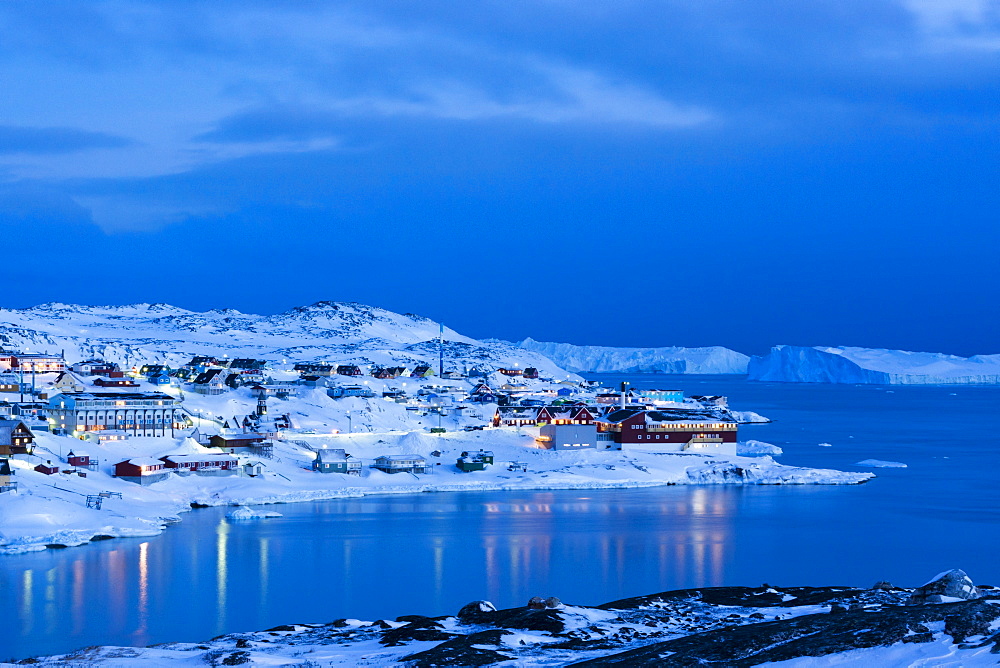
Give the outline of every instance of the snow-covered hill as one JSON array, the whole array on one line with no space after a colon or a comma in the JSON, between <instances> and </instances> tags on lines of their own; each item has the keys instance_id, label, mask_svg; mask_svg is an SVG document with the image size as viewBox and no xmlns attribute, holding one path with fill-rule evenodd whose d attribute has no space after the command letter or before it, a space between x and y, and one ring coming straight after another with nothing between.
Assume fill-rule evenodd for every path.
<instances>
[{"instance_id":1,"label":"snow-covered hill","mask_svg":"<svg viewBox=\"0 0 1000 668\"><path fill-rule=\"evenodd\" d=\"M643 373L650 372L685 374L745 374L749 356L720 346L692 348L676 347L646 348L627 348L592 346L581 346L563 343L541 342L528 338L518 344L521 348L543 354L560 366L571 371L600 373L611 372Z\"/></svg>"},{"instance_id":2,"label":"snow-covered hill","mask_svg":"<svg viewBox=\"0 0 1000 668\"><path fill-rule=\"evenodd\" d=\"M230 308L196 312L165 304L138 304L118 306L87 306L50 303L24 309L0 310L0 349L55 353L62 350L70 363L97 356L127 366L159 361L177 366L197 355L264 358L279 362L322 360L363 363L412 365L423 362L437 366L439 323L413 314L399 314L380 308L354 303L324 301L268 316L241 313ZM501 342L479 342L445 327L443 334L448 366L536 366L544 376L566 375L560 368L541 355Z\"/></svg>"},{"instance_id":3,"label":"snow-covered hill","mask_svg":"<svg viewBox=\"0 0 1000 668\"><path fill-rule=\"evenodd\" d=\"M965 358L946 354L849 347L823 347L775 346L767 355L751 357L748 368L749 379L759 381L870 384L1000 384L1000 355L981 355Z\"/></svg>"}]
</instances>

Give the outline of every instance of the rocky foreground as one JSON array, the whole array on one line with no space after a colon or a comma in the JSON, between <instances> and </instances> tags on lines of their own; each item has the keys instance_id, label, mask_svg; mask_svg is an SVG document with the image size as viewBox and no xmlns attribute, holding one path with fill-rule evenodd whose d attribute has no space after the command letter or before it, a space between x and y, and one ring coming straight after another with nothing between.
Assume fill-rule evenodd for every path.
<instances>
[{"instance_id":1,"label":"rocky foreground","mask_svg":"<svg viewBox=\"0 0 1000 668\"><path fill-rule=\"evenodd\" d=\"M115 666L144 665L392 666L403 665L418 667L507 665L526 666L754 666L777 662L792 666L868 666L995 665L1000 662L1000 587L975 586L965 573L956 569L942 574L921 588L903 589L881 581L870 589L839 587L720 587L680 590L621 600L594 607L564 605L557 599L533 598L526 607L498 610L485 600L469 603L454 616L432 617L413 615L373 622L343 619L329 623L280 626L263 632L229 634L201 644L175 643L146 648L94 647L63 656L24 660L18 663L57 666L102 664Z\"/></svg>"}]
</instances>

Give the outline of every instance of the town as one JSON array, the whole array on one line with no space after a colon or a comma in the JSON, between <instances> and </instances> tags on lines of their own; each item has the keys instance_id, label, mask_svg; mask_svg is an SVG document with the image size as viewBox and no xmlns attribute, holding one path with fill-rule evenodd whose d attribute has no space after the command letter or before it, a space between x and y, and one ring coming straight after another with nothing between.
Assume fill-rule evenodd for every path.
<instances>
[{"instance_id":1,"label":"town","mask_svg":"<svg viewBox=\"0 0 1000 668\"><path fill-rule=\"evenodd\" d=\"M171 476L262 476L280 443L291 443L312 453L308 468L315 472L360 475L367 470L419 474L431 471L433 464L419 453L382 453L367 461L337 445L337 435L354 433L354 418L392 404L404 428L407 422L429 434L503 428L533 436L528 447L551 451L614 450L639 446L663 451L736 455L737 423L722 397L684 397L681 391L632 389L625 382L616 391L585 380L544 378L535 367L444 369L444 363L386 367L316 361L283 364L260 359L195 356L177 369L157 362L125 368L110 360L90 359L69 363L59 354L0 350L0 391L8 398L0 401L0 451L3 492L18 489L12 459L31 464L35 473L84 476L100 468L123 480L147 486ZM105 455L126 442L159 437L196 442L200 452L181 449L151 457L124 457L119 461L98 460L87 447L96 444ZM342 412L348 427L317 430L295 400L303 399L335 409L339 401L351 404ZM462 452L453 464L458 471L472 472L496 465L491 451ZM35 444L38 432L68 440L59 453ZM248 410L224 414L220 399L229 397ZM520 461L505 462L512 470L525 467Z\"/></svg>"}]
</instances>

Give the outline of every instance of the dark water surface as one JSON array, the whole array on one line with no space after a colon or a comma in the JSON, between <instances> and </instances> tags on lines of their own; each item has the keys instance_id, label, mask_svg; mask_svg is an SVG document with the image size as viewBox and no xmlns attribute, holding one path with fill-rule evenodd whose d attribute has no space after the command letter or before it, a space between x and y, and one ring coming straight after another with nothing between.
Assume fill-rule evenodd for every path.
<instances>
[{"instance_id":1,"label":"dark water surface","mask_svg":"<svg viewBox=\"0 0 1000 668\"><path fill-rule=\"evenodd\" d=\"M521 605L533 594L590 604L681 587L730 584L871 584L880 578L911 587L948 568L963 567L978 582L1000 584L1000 494L997 420L1000 416L1000 387L880 387L750 383L733 377L630 376L636 386L684 389L687 394L727 394L734 409L759 411L776 422L741 428L740 440L755 438L784 447L783 463L860 471L855 462L870 458L905 462L908 469L876 469L879 478L865 485L840 487L674 487L620 490L424 494L273 506L284 518L254 522L228 523L223 509L198 509L157 538L109 540L84 547L0 557L0 660L66 651L90 644L142 644L208 638L224 632L259 629L290 622L325 622L341 617L376 619L414 613L448 614L474 599L486 598L501 606Z\"/></svg>"}]
</instances>

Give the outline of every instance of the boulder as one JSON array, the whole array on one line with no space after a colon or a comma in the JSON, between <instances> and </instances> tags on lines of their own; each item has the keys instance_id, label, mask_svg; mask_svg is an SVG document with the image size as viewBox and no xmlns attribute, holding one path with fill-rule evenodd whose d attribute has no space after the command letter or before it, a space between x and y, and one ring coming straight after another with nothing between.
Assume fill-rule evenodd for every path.
<instances>
[{"instance_id":1,"label":"boulder","mask_svg":"<svg viewBox=\"0 0 1000 668\"><path fill-rule=\"evenodd\" d=\"M540 596L537 596L530 598L527 604L527 608L534 610L543 610L547 607L544 599Z\"/></svg>"},{"instance_id":2,"label":"boulder","mask_svg":"<svg viewBox=\"0 0 1000 668\"><path fill-rule=\"evenodd\" d=\"M467 604L461 608L457 615L460 621L464 621L473 619L483 613L495 612L496 608L491 602L483 600L479 600Z\"/></svg>"},{"instance_id":3,"label":"boulder","mask_svg":"<svg viewBox=\"0 0 1000 668\"><path fill-rule=\"evenodd\" d=\"M562 606L561 600L556 597L550 597L545 599L544 603L546 608L558 608Z\"/></svg>"},{"instance_id":4,"label":"boulder","mask_svg":"<svg viewBox=\"0 0 1000 668\"><path fill-rule=\"evenodd\" d=\"M955 569L941 573L930 581L922 586L915 589L908 602L913 605L952 602L975 599L980 597L979 591L969 576L963 571L959 569Z\"/></svg>"}]
</instances>

